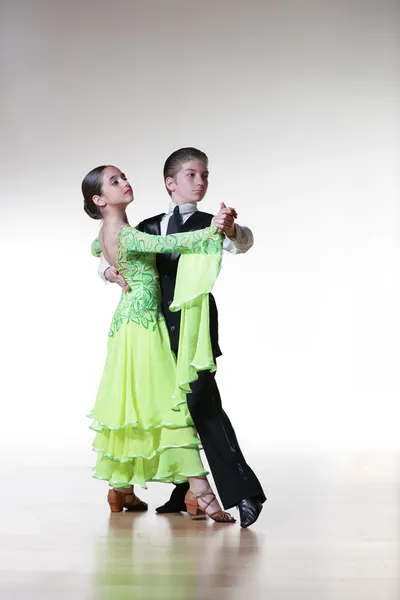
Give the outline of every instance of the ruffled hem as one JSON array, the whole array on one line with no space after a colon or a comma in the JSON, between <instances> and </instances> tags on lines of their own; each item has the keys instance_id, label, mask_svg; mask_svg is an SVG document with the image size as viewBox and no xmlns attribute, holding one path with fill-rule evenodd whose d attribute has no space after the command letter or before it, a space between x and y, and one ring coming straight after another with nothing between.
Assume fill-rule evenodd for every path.
<instances>
[{"instance_id":1,"label":"ruffled hem","mask_svg":"<svg viewBox=\"0 0 400 600\"><path fill-rule=\"evenodd\" d=\"M95 448L95 441L92 445L92 450L102 455L102 457L106 458L114 462L123 463L132 463L136 459L151 460L156 457L169 450L178 449L184 449L182 448L201 450L202 446L200 442L198 443L194 442L190 444L175 445L171 445L160 447L155 451L149 455L142 455L138 454L132 455L128 455L125 459L114 456L109 453L104 453L101 448Z\"/></svg>"},{"instance_id":2,"label":"ruffled hem","mask_svg":"<svg viewBox=\"0 0 400 600\"><path fill-rule=\"evenodd\" d=\"M153 430L165 428L168 429L184 429L192 426L191 420L188 416L186 417L187 421L185 424L178 424L170 422L164 422L154 425L147 427L141 427L138 425L138 421L132 421L126 422L120 426L112 426L96 418L95 412L91 412L87 417L93 419L93 423L88 428L96 432L105 430L114 431L120 431L129 427L138 431L149 432Z\"/></svg>"},{"instance_id":3,"label":"ruffled hem","mask_svg":"<svg viewBox=\"0 0 400 600\"><path fill-rule=\"evenodd\" d=\"M158 428L147 430L140 430L129 426L123 429L111 430L105 427L99 427L95 429L96 435L92 446L105 455L113 456L118 459L123 460L136 457L142 457L147 459L160 454L167 449L188 447L189 448L200 446L200 442L196 432L192 426L188 426L179 428Z\"/></svg>"},{"instance_id":4,"label":"ruffled hem","mask_svg":"<svg viewBox=\"0 0 400 600\"><path fill-rule=\"evenodd\" d=\"M102 452L98 452L96 464L93 475L94 478L108 481L112 487L125 487L131 485L138 485L146 489L146 483L151 481L175 483L181 483L193 476L204 476L208 474L201 461L198 447L186 447L167 448L161 453L157 453L151 458L143 458L139 456L131 458L129 462L114 460L106 456Z\"/></svg>"},{"instance_id":5,"label":"ruffled hem","mask_svg":"<svg viewBox=\"0 0 400 600\"><path fill-rule=\"evenodd\" d=\"M121 488L131 486L138 486L144 489L148 489L146 483L156 482L161 483L172 483L176 485L187 482L189 477L207 477L210 473L207 471L203 471L199 472L191 473L186 474L178 473L171 475L166 478L159 477L155 477L146 481L145 483L142 482L134 476L128 482L124 480L115 480L111 481L106 477L102 477L95 474L91 477L103 481L108 481L109 485L115 488Z\"/></svg>"}]
</instances>

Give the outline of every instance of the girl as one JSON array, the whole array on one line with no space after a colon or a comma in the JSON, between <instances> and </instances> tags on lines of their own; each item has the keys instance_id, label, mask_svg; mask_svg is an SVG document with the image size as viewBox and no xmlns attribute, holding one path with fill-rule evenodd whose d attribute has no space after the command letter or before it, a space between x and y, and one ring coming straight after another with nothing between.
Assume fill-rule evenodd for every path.
<instances>
[{"instance_id":1,"label":"girl","mask_svg":"<svg viewBox=\"0 0 400 600\"><path fill-rule=\"evenodd\" d=\"M133 200L133 191L124 174L115 166L99 166L88 173L82 183L85 210L90 217L103 220L98 243L91 247L96 256L102 251L108 262L116 267L129 285L128 293L123 293L110 327L107 357L95 405L90 415L93 419L92 429L96 431L93 447L98 453L94 477L107 480L112 487L108 495L111 511L132 510L146 510L147 506L134 495L133 484L145 487L147 481L157 481L179 483L189 480L190 489L185 499L188 512L193 515L205 513L217 522L231 523L235 521L231 515L222 510L209 484L199 454L199 441L186 405L186 393L190 393L190 383L196 379L198 370L215 370L209 332L208 294L219 272L222 250L222 239L214 226L199 231L165 236L148 235L129 226L125 209ZM174 300L169 310L182 310L180 349L177 359L170 349L169 337L161 307L160 289L155 262L155 253L182 252Z\"/></svg>"}]
</instances>

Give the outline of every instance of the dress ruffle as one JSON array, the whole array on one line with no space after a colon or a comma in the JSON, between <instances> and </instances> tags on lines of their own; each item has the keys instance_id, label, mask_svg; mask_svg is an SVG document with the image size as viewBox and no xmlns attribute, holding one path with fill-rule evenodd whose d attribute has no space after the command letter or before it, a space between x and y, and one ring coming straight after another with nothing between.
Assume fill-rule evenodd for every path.
<instances>
[{"instance_id":1,"label":"dress ruffle","mask_svg":"<svg viewBox=\"0 0 400 600\"><path fill-rule=\"evenodd\" d=\"M96 425L102 428L96 434L93 444L93 449L99 453L95 469L95 478L108 480L113 487L124 487L130 485L139 485L146 488L146 482L151 481L180 483L187 480L189 476L207 475L202 465L199 456L200 443L192 427L180 427L176 429L163 427L146 431L136 429L130 425L118 430L112 430Z\"/></svg>"},{"instance_id":2,"label":"dress ruffle","mask_svg":"<svg viewBox=\"0 0 400 600\"><path fill-rule=\"evenodd\" d=\"M210 329L209 294L213 287L221 267L221 253L207 255L185 254L181 256L178 266L177 277L174 298L170 308L171 312L181 311L180 333L176 372L176 384L173 408L175 409L182 405L186 406L186 394L190 392L190 383L197 379L199 371L207 370L214 372L216 368L211 346Z\"/></svg>"}]
</instances>

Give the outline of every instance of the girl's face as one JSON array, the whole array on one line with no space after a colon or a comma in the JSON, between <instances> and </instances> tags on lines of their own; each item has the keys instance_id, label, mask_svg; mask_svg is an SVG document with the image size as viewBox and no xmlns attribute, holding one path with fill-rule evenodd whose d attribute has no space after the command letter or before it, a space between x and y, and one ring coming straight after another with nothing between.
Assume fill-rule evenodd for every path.
<instances>
[{"instance_id":1,"label":"girl's face","mask_svg":"<svg viewBox=\"0 0 400 600\"><path fill-rule=\"evenodd\" d=\"M95 196L94 199L98 198L98 205L101 206L125 206L133 201L133 191L124 173L119 169L113 166L107 166L103 172L103 183L101 196Z\"/></svg>"}]
</instances>

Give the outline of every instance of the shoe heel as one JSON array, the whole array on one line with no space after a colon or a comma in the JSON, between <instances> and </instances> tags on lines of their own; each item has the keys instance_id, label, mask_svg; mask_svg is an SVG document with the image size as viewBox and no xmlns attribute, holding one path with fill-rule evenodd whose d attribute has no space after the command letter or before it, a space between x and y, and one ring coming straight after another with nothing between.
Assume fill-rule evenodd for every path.
<instances>
[{"instance_id":1,"label":"shoe heel","mask_svg":"<svg viewBox=\"0 0 400 600\"><path fill-rule=\"evenodd\" d=\"M124 507L124 500L123 496L114 490L109 490L107 499L110 507L110 511L113 513L118 512L122 512Z\"/></svg>"},{"instance_id":2,"label":"shoe heel","mask_svg":"<svg viewBox=\"0 0 400 600\"><path fill-rule=\"evenodd\" d=\"M203 510L199 507L197 499L195 495L190 490L186 493L185 500L186 510L192 519L200 519L205 518L205 514Z\"/></svg>"},{"instance_id":3,"label":"shoe heel","mask_svg":"<svg viewBox=\"0 0 400 600\"><path fill-rule=\"evenodd\" d=\"M202 512L198 505L190 504L186 503L186 507L188 514L190 514L192 516L198 516L198 515L202 514Z\"/></svg>"}]
</instances>

